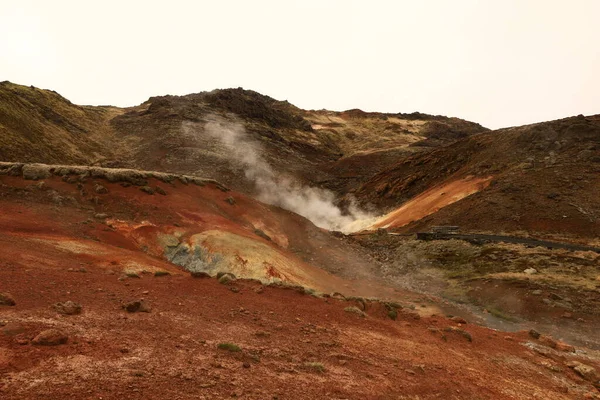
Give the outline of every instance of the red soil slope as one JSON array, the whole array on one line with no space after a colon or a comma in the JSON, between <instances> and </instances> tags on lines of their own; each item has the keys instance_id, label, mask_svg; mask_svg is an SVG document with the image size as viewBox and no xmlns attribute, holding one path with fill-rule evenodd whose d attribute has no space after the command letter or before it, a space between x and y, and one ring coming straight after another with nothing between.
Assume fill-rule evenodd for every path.
<instances>
[{"instance_id":1,"label":"red soil slope","mask_svg":"<svg viewBox=\"0 0 600 400\"><path fill-rule=\"evenodd\" d=\"M294 284L299 284L324 291L332 291L341 286L338 278L306 262L288 250L292 246L311 251L295 237L303 234L305 230L319 230L307 221L289 212L264 205L237 193L224 191L212 184L202 187L178 183L168 184L151 180L148 187L163 187L167 195L149 195L135 186L125 187L99 179L86 181L78 192L77 186L61 181L57 176L47 179L41 185L17 177L4 176L0 180L4 185L3 196L0 200L0 233L6 240L26 242L30 246L54 247L68 253L85 253L90 257L119 264L124 269L139 269L147 265L163 267L165 255L169 246L198 244L210 256L223 258L228 264L227 270L239 276L269 281L275 278ZM109 193L95 194L95 185L101 185Z\"/></svg>"},{"instance_id":2,"label":"red soil slope","mask_svg":"<svg viewBox=\"0 0 600 400\"><path fill-rule=\"evenodd\" d=\"M41 182L26 181L17 176L0 176L0 293L10 293L17 305L0 305L0 399L126 398L141 399L231 398L264 399L394 399L398 398L565 399L598 396L592 375L583 378L566 365L575 359L600 371L596 353L576 354L553 349L524 333L506 334L439 316L421 317L409 308L372 301L345 300L332 297L313 297L303 291L264 286L257 281L238 280L224 285L212 279L197 279L165 260L164 250L175 238L185 244L199 235L228 261L240 258L234 270L243 272L244 265L258 265L267 258L280 263L264 267L261 271L275 271L293 283L311 284L323 291L338 290L360 293L372 290L386 297L384 289L341 279L306 261L328 257L337 266L351 263L356 254L299 216L263 205L234 192L225 192L213 183L202 187L149 180L149 187L161 187L167 195L148 195L135 185L127 187L88 177L79 188L54 176ZM58 329L69 337L67 343L56 346L33 345L33 338L46 329ZM52 305L69 300L81 303L83 310L80 315L59 315ZM151 308L150 313L127 313L121 305L142 298ZM217 348L220 343L233 343L242 349L237 353ZM395 291L396 298L413 302L417 295ZM390 319L389 308L397 309L397 320ZM259 227L271 240L254 233ZM257 246L258 252L234 245ZM97 184L109 191L97 194ZM157 271L170 272L165 276L154 276ZM218 232L209 240L206 232Z\"/></svg>"},{"instance_id":3,"label":"red soil slope","mask_svg":"<svg viewBox=\"0 0 600 400\"><path fill-rule=\"evenodd\" d=\"M387 319L385 309L375 302L366 304L366 319L343 310L354 303L333 299L315 298L296 291L266 287L254 282L237 281L230 285L222 285L211 279L195 279L185 275L118 280L118 270L84 263L86 272L79 272L83 260L40 245L39 250L21 247L24 257L15 257L18 262L0 261L0 278L3 291L11 292L17 303L16 307L1 307L0 348L0 394L2 399L126 398L135 399L195 398L300 399L328 398L339 399L441 398L446 399L567 399L598 395L593 386L565 365L569 360L577 359L598 369L600 365L580 356L551 349L524 334L503 334L473 325L462 325L442 317L416 318L413 313L400 310L398 320ZM49 328L59 329L69 336L67 344L56 346L38 346L31 344L31 338ZM50 305L68 299L83 305L82 315L60 316ZM150 305L152 312L129 314L120 308L122 303L141 298ZM219 343L233 343L241 348L240 353L217 349ZM530 340L532 349L523 345Z\"/></svg>"}]
</instances>

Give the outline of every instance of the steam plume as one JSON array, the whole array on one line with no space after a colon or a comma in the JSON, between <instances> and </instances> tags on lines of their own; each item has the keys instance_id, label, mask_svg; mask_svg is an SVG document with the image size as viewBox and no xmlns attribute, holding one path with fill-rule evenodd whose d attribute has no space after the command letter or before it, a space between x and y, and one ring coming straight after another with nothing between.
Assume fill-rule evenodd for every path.
<instances>
[{"instance_id":1,"label":"steam plume","mask_svg":"<svg viewBox=\"0 0 600 400\"><path fill-rule=\"evenodd\" d=\"M249 138L242 124L230 121L212 114L203 128L206 133L218 140L230 151L230 162L241 164L244 168L246 178L254 183L257 191L257 198L261 201L272 205L276 205L301 215L312 221L317 226L330 230L337 230L347 233L359 230L369 225L373 217L354 206L350 206L348 211L345 215L341 209L334 204L335 195L327 190L302 185L289 178L277 174L262 156L262 149L260 145ZM188 132L196 127L192 123L184 123L183 128Z\"/></svg>"}]
</instances>

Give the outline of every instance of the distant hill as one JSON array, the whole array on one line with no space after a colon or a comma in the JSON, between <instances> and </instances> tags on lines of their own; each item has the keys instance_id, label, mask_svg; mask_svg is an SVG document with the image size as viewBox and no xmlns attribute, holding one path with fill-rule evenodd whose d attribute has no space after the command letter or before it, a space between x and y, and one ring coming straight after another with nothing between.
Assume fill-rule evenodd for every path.
<instances>
[{"instance_id":1,"label":"distant hill","mask_svg":"<svg viewBox=\"0 0 600 400\"><path fill-rule=\"evenodd\" d=\"M580 116L554 121L491 131L478 124L455 118L422 114L364 112L356 109L347 111L305 110L250 90L226 89L179 96L156 96L137 106L125 108L76 105L52 91L3 82L0 86L0 161L121 167L193 175L216 179L235 189L251 195L255 194L254 182L247 178L249 160L239 161L251 153L253 160L258 158L271 173L289 177L304 185L332 190L336 204L346 207L355 201L377 214L394 211L402 207L400 219L388 218L385 227L401 231L423 230L432 225L451 224L474 230L525 232L544 235L556 234L590 238L600 235L600 116ZM233 147L223 142L224 131L210 132L206 124L215 121L226 130L236 130Z\"/></svg>"},{"instance_id":2,"label":"distant hill","mask_svg":"<svg viewBox=\"0 0 600 400\"><path fill-rule=\"evenodd\" d=\"M422 219L407 226L395 226L405 231L423 230L432 225L459 225L467 229L495 231L518 231L547 234L568 234L595 238L600 232L600 116L578 116L559 120L477 134L430 152L422 152L400 160L394 166L378 173L356 191L355 195L361 202L374 204L380 209L391 210L434 187L445 188L449 183L470 177L491 178L489 186ZM438 195L444 196L443 189Z\"/></svg>"},{"instance_id":3,"label":"distant hill","mask_svg":"<svg viewBox=\"0 0 600 400\"><path fill-rule=\"evenodd\" d=\"M430 149L486 129L477 124L458 119L420 114L395 114L367 113L356 109L343 112L302 110L285 101L279 101L250 90L227 89L180 96L164 96L152 97L138 106L126 108L82 106L75 105L55 92L2 81L0 88L0 160L7 161L78 164L147 169L178 173L190 173L217 179L246 192L252 192L252 185L243 181L243 167L232 163L231 156L216 139L206 134L203 126L215 115L232 123L240 123L245 129L248 142L260 144L262 157L278 172L290 174L305 183L327 187L341 193L391 164L397 157ZM183 129L184 124L192 129ZM347 175L354 175L349 181Z\"/></svg>"}]
</instances>

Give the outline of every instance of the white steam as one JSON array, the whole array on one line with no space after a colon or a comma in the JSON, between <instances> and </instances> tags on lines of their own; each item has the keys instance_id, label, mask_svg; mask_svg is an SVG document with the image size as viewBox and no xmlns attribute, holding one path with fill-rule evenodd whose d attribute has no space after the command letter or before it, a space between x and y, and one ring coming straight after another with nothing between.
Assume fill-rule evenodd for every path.
<instances>
[{"instance_id":1,"label":"white steam","mask_svg":"<svg viewBox=\"0 0 600 400\"><path fill-rule=\"evenodd\" d=\"M262 156L262 149L260 145L250 140L242 124L230 121L213 114L204 126L204 132L218 140L230 151L229 162L240 164L244 169L246 178L254 183L257 191L257 196L260 201L287 209L305 217L319 227L331 230L336 230L348 233L363 229L373 222L374 216L360 210L354 205L350 206L348 212L344 214L341 209L334 204L335 196L332 192L318 188L303 186L291 179L277 174ZM188 133L195 128L196 124L189 122L183 124L183 129Z\"/></svg>"}]
</instances>

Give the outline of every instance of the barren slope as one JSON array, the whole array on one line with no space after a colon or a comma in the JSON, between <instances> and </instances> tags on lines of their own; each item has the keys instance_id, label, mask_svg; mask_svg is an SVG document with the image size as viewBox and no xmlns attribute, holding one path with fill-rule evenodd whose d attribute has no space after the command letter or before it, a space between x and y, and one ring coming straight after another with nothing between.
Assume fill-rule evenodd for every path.
<instances>
[{"instance_id":1,"label":"barren slope","mask_svg":"<svg viewBox=\"0 0 600 400\"><path fill-rule=\"evenodd\" d=\"M579 116L561 120L501 130L475 135L434 151L415 155L380 173L363 185L355 194L361 201L392 210L432 188L448 185L471 176L482 178L492 177L491 183L487 188L450 205L407 227L408 230L424 229L432 225L458 225L469 230L503 231L507 232L524 231L539 235L558 234L581 237L588 240L600 234L600 180L600 118Z\"/></svg>"},{"instance_id":2,"label":"barren slope","mask_svg":"<svg viewBox=\"0 0 600 400\"><path fill-rule=\"evenodd\" d=\"M3 399L122 398L143 399L188 398L309 399L325 397L341 399L444 398L519 399L542 398L565 399L597 396L596 379L588 370L600 370L598 355L592 351L574 353L572 348L543 336L538 340L523 332L508 334L489 330L458 318L451 320L442 315L436 298L333 276L318 265L349 277L370 259L346 242L318 229L308 221L287 211L264 205L212 181L166 174L98 168L10 164L0 165L0 293L10 295L17 305L0 305L0 394ZM335 291L396 299L388 303L354 297L347 300L340 294L320 296L308 289L264 285L279 280L292 284L301 284L326 292ZM259 280L233 280L222 284L211 278L193 278L184 268L211 273L228 271ZM67 336L65 343L51 346L39 345L39 333L52 328ZM57 311L56 302L75 301L82 306L81 314L65 315ZM122 306L142 298L145 312L128 313Z\"/></svg>"},{"instance_id":3,"label":"barren slope","mask_svg":"<svg viewBox=\"0 0 600 400\"><path fill-rule=\"evenodd\" d=\"M0 83L0 161L40 162L55 163L88 164L98 163L113 158L113 149L111 143L114 133L108 121L123 112L115 107L94 107L74 105L56 92L18 85L6 81Z\"/></svg>"},{"instance_id":4,"label":"barren slope","mask_svg":"<svg viewBox=\"0 0 600 400\"><path fill-rule=\"evenodd\" d=\"M356 287L344 287L339 279L326 271L336 272L349 278L358 278L369 271L372 261L335 236L316 227L306 219L283 209L263 204L240 193L231 191L214 181L185 176L129 170L26 164L0 163L0 198L3 236L67 250L72 246L84 253L100 254L103 261L110 253L124 270L147 264L149 258L172 262L189 270L206 272L213 276L220 272L231 272L240 277L258 279L265 282L281 281L291 284L298 284L325 292L338 291L361 291L361 295L370 295L368 285L358 282Z\"/></svg>"},{"instance_id":5,"label":"barren slope","mask_svg":"<svg viewBox=\"0 0 600 400\"><path fill-rule=\"evenodd\" d=\"M340 112L302 110L285 101L279 101L249 90L227 89L180 96L155 96L138 106L126 108L77 106L54 92L3 82L0 86L0 161L82 164L91 164L200 175L218 180L247 193L252 193L253 184L242 179L244 169L217 138L206 133L205 124L216 116L229 122L242 124L246 142L260 146L262 156L279 173L288 174L303 182L330 188L341 194L357 185L405 154L417 151L428 151L430 145L438 146L486 129L479 125L458 119L420 114L393 114L365 113L359 110Z\"/></svg>"}]
</instances>

